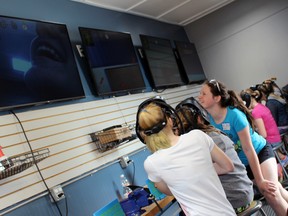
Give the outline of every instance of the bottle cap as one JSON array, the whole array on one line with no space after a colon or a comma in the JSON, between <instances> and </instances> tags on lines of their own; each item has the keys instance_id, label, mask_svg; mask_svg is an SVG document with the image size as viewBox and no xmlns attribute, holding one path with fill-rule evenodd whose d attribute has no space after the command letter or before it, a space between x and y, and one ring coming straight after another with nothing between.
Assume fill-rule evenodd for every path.
<instances>
[{"instance_id":1,"label":"bottle cap","mask_svg":"<svg viewBox=\"0 0 288 216\"><path fill-rule=\"evenodd\" d=\"M4 154L2 150L2 147L0 145L0 157L4 156Z\"/></svg>"}]
</instances>

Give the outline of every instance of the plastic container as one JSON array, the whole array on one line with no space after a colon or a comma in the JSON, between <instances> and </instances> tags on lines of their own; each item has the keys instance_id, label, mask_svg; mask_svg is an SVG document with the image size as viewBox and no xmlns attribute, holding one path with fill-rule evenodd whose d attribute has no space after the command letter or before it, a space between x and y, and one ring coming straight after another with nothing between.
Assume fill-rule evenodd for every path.
<instances>
[{"instance_id":1,"label":"plastic container","mask_svg":"<svg viewBox=\"0 0 288 216\"><path fill-rule=\"evenodd\" d=\"M133 190L129 187L130 183L127 178L126 178L124 174L121 174L120 176L120 180L123 190L123 198L126 199L128 198L128 196L132 191Z\"/></svg>"},{"instance_id":2,"label":"plastic container","mask_svg":"<svg viewBox=\"0 0 288 216\"><path fill-rule=\"evenodd\" d=\"M121 201L120 204L126 216L141 216L141 209L137 204L135 201L136 200L127 199L125 199Z\"/></svg>"}]
</instances>

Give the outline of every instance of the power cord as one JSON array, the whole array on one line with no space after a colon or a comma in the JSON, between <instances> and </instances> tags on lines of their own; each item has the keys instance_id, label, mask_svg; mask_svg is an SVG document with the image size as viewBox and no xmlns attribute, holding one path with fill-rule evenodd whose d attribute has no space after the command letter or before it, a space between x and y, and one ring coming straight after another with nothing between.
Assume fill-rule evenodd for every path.
<instances>
[{"instance_id":1,"label":"power cord","mask_svg":"<svg viewBox=\"0 0 288 216\"><path fill-rule=\"evenodd\" d=\"M52 195L52 194L43 176L37 163L35 159L35 154L34 156L33 150L26 133L24 128L20 120L13 110L10 110L10 111L16 118L21 127L23 133L28 144L30 151L32 155L33 161L42 180L49 194L53 200L60 215L61 216L62 216L62 214L58 204ZM66 205L66 207L67 211L65 212L68 213L68 209ZM65 214L67 215L69 214Z\"/></svg>"},{"instance_id":2,"label":"power cord","mask_svg":"<svg viewBox=\"0 0 288 216\"><path fill-rule=\"evenodd\" d=\"M154 91L157 93L162 93L168 88L163 88L165 89L159 90L160 89Z\"/></svg>"},{"instance_id":3,"label":"power cord","mask_svg":"<svg viewBox=\"0 0 288 216\"><path fill-rule=\"evenodd\" d=\"M68 200L66 196L65 200L66 212L66 216L68 216L68 209L69 211L68 206Z\"/></svg>"},{"instance_id":4,"label":"power cord","mask_svg":"<svg viewBox=\"0 0 288 216\"><path fill-rule=\"evenodd\" d=\"M124 119L125 125L129 125L128 124L126 121L125 117L121 108L116 97L117 96L113 96L114 99L120 112L123 119Z\"/></svg>"},{"instance_id":5,"label":"power cord","mask_svg":"<svg viewBox=\"0 0 288 216\"><path fill-rule=\"evenodd\" d=\"M132 181L132 183L130 184L134 185L135 175L135 165L133 160L128 160L127 162L128 166L131 162L133 166L133 168Z\"/></svg>"},{"instance_id":6,"label":"power cord","mask_svg":"<svg viewBox=\"0 0 288 216\"><path fill-rule=\"evenodd\" d=\"M159 209L162 214L163 212L163 210L157 201L154 195L150 194L150 196L154 203L156 204Z\"/></svg>"}]
</instances>

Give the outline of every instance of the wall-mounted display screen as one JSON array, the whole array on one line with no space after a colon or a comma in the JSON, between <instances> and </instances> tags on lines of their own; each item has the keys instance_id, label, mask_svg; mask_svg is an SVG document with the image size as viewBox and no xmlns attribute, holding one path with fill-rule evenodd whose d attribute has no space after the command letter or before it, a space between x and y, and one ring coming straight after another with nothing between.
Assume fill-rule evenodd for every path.
<instances>
[{"instance_id":1,"label":"wall-mounted display screen","mask_svg":"<svg viewBox=\"0 0 288 216\"><path fill-rule=\"evenodd\" d=\"M0 16L0 102L0 110L6 110L25 106L52 102L85 97L84 91L82 85L75 60L69 37L66 26L67 25L25 19Z\"/></svg>"},{"instance_id":2,"label":"wall-mounted display screen","mask_svg":"<svg viewBox=\"0 0 288 216\"><path fill-rule=\"evenodd\" d=\"M96 91L97 95L114 95L116 94L142 92L146 87L138 62L137 56L132 41L131 35L127 33L118 32L105 30L79 27L79 31L81 36L84 52L90 68L91 75Z\"/></svg>"},{"instance_id":3,"label":"wall-mounted display screen","mask_svg":"<svg viewBox=\"0 0 288 216\"><path fill-rule=\"evenodd\" d=\"M148 66L149 72L150 81L153 88L158 89L170 87L183 85L184 83L182 79L173 50L171 43L169 39L160 38L144 35L140 35L142 46L144 53L144 57Z\"/></svg>"},{"instance_id":4,"label":"wall-mounted display screen","mask_svg":"<svg viewBox=\"0 0 288 216\"><path fill-rule=\"evenodd\" d=\"M175 41L176 51L178 57L180 68L184 71L187 76L188 83L193 83L203 81L207 78L206 77L201 63L195 46L193 43L187 42Z\"/></svg>"}]
</instances>

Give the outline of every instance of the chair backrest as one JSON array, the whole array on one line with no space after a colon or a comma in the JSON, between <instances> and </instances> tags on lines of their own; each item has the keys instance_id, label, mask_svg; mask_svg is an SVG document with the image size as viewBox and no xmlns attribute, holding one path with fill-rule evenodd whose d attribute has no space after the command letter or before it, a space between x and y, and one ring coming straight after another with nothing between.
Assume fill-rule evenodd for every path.
<instances>
[{"instance_id":1,"label":"chair backrest","mask_svg":"<svg viewBox=\"0 0 288 216\"><path fill-rule=\"evenodd\" d=\"M255 200L253 201L252 201L249 207L249 208L237 215L238 216L249 216L260 210L262 207L262 202L259 200Z\"/></svg>"},{"instance_id":2,"label":"chair backrest","mask_svg":"<svg viewBox=\"0 0 288 216\"><path fill-rule=\"evenodd\" d=\"M154 195L154 196L156 200L160 200L166 197L166 195L159 191L155 186L153 182L151 182L148 178L146 181L146 185L148 186L148 190L149 189L151 194Z\"/></svg>"}]
</instances>

